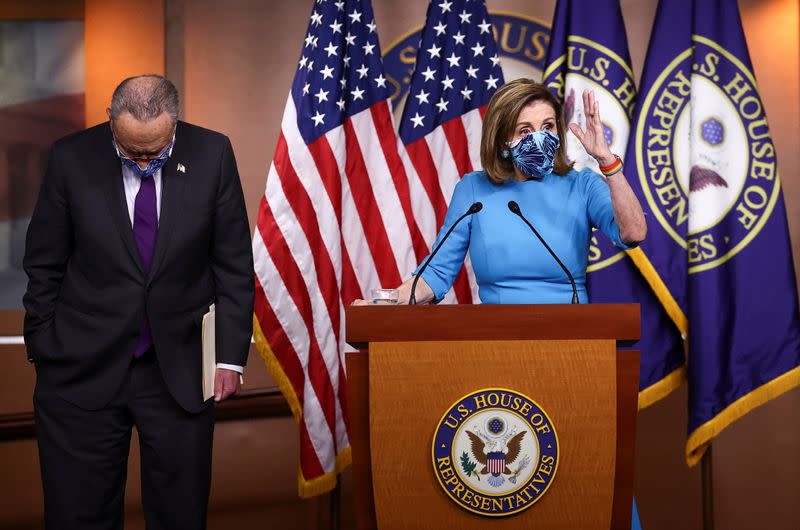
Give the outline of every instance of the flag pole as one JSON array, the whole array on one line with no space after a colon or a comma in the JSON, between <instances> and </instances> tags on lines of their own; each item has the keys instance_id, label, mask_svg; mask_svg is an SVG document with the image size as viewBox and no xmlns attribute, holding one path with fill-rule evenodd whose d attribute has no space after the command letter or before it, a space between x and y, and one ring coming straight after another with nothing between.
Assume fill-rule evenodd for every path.
<instances>
[{"instance_id":1,"label":"flag pole","mask_svg":"<svg viewBox=\"0 0 800 530\"><path fill-rule=\"evenodd\" d=\"M713 481L713 469L712 448L711 444L709 444L701 459L702 493L703 515L703 530L714 530Z\"/></svg>"},{"instance_id":2,"label":"flag pole","mask_svg":"<svg viewBox=\"0 0 800 530\"><path fill-rule=\"evenodd\" d=\"M331 530L340 530L340 514L341 492L341 482L339 478L334 489L330 493L330 526Z\"/></svg>"}]
</instances>

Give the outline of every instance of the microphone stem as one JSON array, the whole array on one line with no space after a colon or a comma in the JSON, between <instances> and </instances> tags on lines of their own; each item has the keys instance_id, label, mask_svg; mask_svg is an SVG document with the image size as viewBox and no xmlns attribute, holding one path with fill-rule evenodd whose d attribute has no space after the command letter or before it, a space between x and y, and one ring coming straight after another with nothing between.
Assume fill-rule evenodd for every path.
<instances>
[{"instance_id":1,"label":"microphone stem","mask_svg":"<svg viewBox=\"0 0 800 530\"><path fill-rule=\"evenodd\" d=\"M451 226L439 242L417 274L414 277L412 284L409 301L409 305L416 305L415 289L422 273L425 270L432 259L439 250L455 228L464 218L475 213L477 213L471 208L458 218Z\"/></svg>"},{"instance_id":2,"label":"microphone stem","mask_svg":"<svg viewBox=\"0 0 800 530\"><path fill-rule=\"evenodd\" d=\"M555 260L565 273L570 282L573 294L571 304L579 304L579 300L575 281L568 268L563 263L531 223L522 215L521 211L514 211L514 213L520 217L527 225Z\"/></svg>"}]
</instances>

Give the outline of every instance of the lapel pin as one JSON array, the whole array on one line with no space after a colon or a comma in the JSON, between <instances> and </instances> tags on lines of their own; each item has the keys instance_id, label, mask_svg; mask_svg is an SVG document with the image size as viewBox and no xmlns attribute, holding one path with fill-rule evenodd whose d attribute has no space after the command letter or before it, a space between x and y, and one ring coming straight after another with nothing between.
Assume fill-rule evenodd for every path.
<instances>
[{"instance_id":1,"label":"lapel pin","mask_svg":"<svg viewBox=\"0 0 800 530\"><path fill-rule=\"evenodd\" d=\"M183 164L179 163L177 165L177 171L184 173L186 173L186 168Z\"/></svg>"}]
</instances>

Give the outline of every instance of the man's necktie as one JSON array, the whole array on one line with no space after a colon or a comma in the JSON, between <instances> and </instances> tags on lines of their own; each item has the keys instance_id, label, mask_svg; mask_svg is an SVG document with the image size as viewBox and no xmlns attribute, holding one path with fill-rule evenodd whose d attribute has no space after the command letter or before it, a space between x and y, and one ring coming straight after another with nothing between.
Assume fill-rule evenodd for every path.
<instances>
[{"instance_id":1,"label":"man's necktie","mask_svg":"<svg viewBox=\"0 0 800 530\"><path fill-rule=\"evenodd\" d=\"M133 233L145 275L149 274L155 248L158 225L156 194L154 179L151 175L141 178L141 184L135 200L134 212ZM141 357L153 344L148 315L145 311L138 341L134 353L135 358Z\"/></svg>"}]
</instances>

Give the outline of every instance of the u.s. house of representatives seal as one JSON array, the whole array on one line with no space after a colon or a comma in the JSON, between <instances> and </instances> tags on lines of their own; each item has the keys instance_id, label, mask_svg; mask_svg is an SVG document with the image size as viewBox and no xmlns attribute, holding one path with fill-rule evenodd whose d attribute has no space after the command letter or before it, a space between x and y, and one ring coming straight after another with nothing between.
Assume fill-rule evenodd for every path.
<instances>
[{"instance_id":1,"label":"u.s. house of representatives seal","mask_svg":"<svg viewBox=\"0 0 800 530\"><path fill-rule=\"evenodd\" d=\"M510 515L529 508L543 496L553 482L558 466L558 438L552 421L538 404L523 394L505 388L485 388L469 394L456 401L443 415L435 431L432 446L433 468L439 483L450 498L464 509L482 515L494 517Z\"/></svg>"},{"instance_id":2,"label":"u.s. house of representatives seal","mask_svg":"<svg viewBox=\"0 0 800 530\"><path fill-rule=\"evenodd\" d=\"M705 271L723 264L748 245L766 223L780 194L780 187L774 148L765 114L752 73L736 56L712 40L695 35L692 48L678 55L663 71L642 103L641 115L636 132L636 152L638 172L645 197L660 224L676 243L688 252L689 274Z\"/></svg>"}]
</instances>

